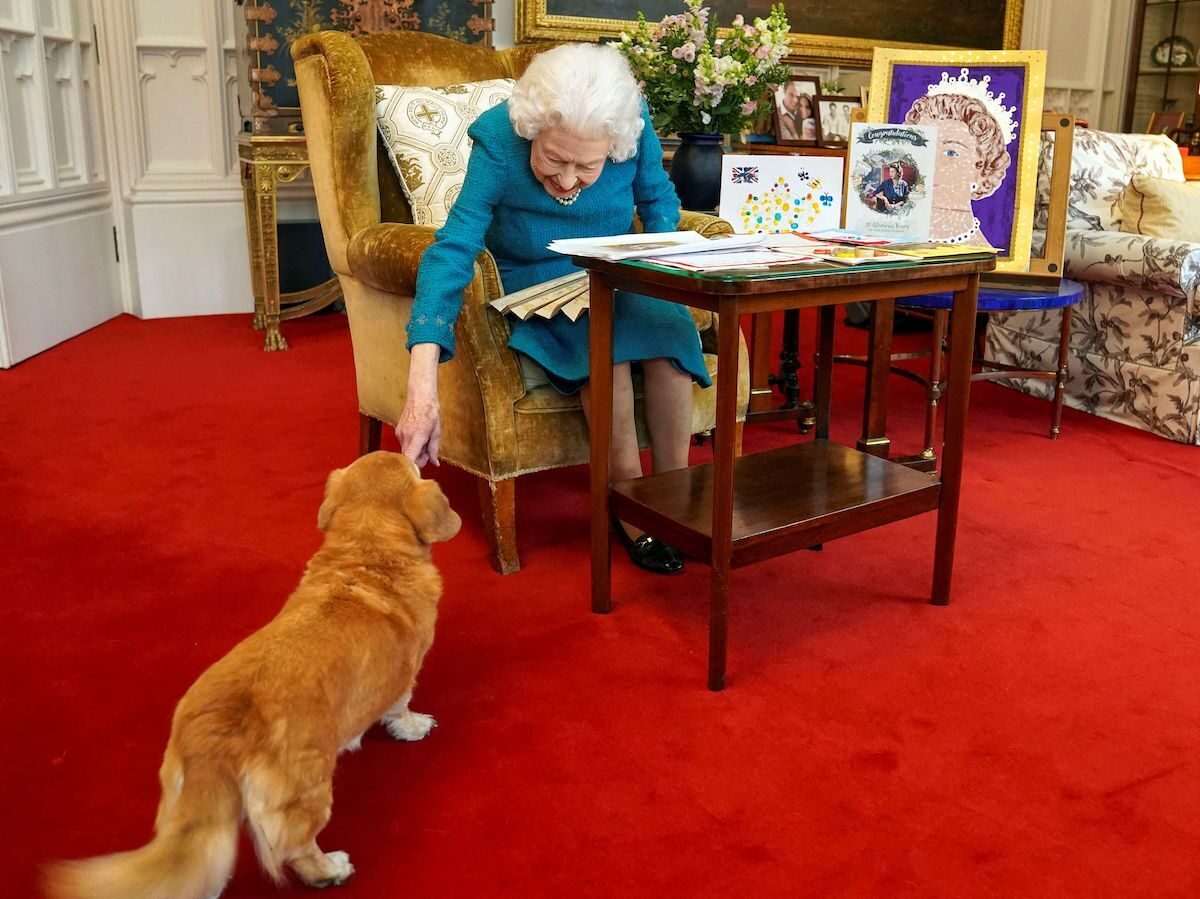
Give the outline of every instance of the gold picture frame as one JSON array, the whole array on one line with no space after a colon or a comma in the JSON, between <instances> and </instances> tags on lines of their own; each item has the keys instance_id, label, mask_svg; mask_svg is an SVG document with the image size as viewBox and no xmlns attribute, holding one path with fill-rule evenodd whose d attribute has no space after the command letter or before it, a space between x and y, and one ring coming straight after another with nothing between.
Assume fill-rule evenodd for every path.
<instances>
[{"instance_id":1,"label":"gold picture frame","mask_svg":"<svg viewBox=\"0 0 1200 899\"><path fill-rule=\"evenodd\" d=\"M517 43L545 40L594 42L614 39L635 24L637 11L643 5L637 0L599 0L590 6L602 10L600 15L562 14L560 4L580 6L578 0L515 0L515 36ZM907 49L946 49L945 44L895 40L883 35L849 36L793 33L789 36L792 51L787 58L792 62L870 65L874 48L879 45ZM1009 50L1019 48L1025 0L996 0L1003 4L1003 22L998 24L1002 34L1000 49ZM744 13L747 19L767 13L745 9L746 3L718 0L706 0L718 22L728 22L737 13ZM896 15L902 15L903 0L888 0L887 7ZM680 2L673 12L681 12L684 5Z\"/></svg>"},{"instance_id":2,"label":"gold picture frame","mask_svg":"<svg viewBox=\"0 0 1200 899\"><path fill-rule=\"evenodd\" d=\"M970 209L975 218L976 234L1001 251L997 258L997 272L1023 273L1029 270L1045 81L1046 51L921 51L881 48L875 50L866 119L873 123L901 123L915 100L937 93L986 95L987 103L1012 128L1012 137L1006 143L1002 139L1003 124L999 122L991 151L981 149L978 136L968 151L961 148L947 155L959 156L963 152L979 152L986 171L987 152L992 153L994 176L980 177L969 185ZM1006 168L1001 166L1005 153L1009 161Z\"/></svg>"}]
</instances>

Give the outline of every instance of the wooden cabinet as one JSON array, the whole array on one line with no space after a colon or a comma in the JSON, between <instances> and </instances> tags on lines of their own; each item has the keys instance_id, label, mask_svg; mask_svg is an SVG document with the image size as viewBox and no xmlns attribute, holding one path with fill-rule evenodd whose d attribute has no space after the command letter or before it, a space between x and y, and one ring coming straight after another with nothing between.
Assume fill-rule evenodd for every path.
<instances>
[{"instance_id":1,"label":"wooden cabinet","mask_svg":"<svg viewBox=\"0 0 1200 899\"><path fill-rule=\"evenodd\" d=\"M1197 57L1200 46L1200 0L1138 0L1134 25L1125 111L1124 128L1127 132L1147 132L1152 114L1159 112L1182 112L1182 128L1194 129L1200 117L1200 61Z\"/></svg>"}]
</instances>

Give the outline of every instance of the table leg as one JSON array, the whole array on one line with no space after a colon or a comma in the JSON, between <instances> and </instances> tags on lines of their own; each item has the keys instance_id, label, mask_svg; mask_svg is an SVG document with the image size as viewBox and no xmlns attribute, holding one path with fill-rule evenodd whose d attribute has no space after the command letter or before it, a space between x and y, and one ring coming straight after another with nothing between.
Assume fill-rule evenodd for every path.
<instances>
[{"instance_id":1,"label":"table leg","mask_svg":"<svg viewBox=\"0 0 1200 899\"><path fill-rule=\"evenodd\" d=\"M613 373L612 350L612 313L613 291L600 274L592 272L590 276L589 303L591 416L590 421L590 465L592 512L591 529L591 588L593 613L611 612L610 487L610 453L612 422L612 387ZM719 446L723 436L729 436L733 430L718 427L716 441ZM730 330L736 339L737 327L735 321Z\"/></svg>"},{"instance_id":2,"label":"table leg","mask_svg":"<svg viewBox=\"0 0 1200 899\"><path fill-rule=\"evenodd\" d=\"M262 263L261 225L259 220L254 171L255 166L248 162L242 162L240 166L247 234L247 239L254 306L253 327L257 330L265 329L265 317Z\"/></svg>"},{"instance_id":3,"label":"table leg","mask_svg":"<svg viewBox=\"0 0 1200 899\"><path fill-rule=\"evenodd\" d=\"M738 333L735 301L722 299L720 303L716 418L717 426L714 448L712 496L712 556L708 677L709 690L720 691L725 685L727 641L728 603L731 574L734 464L736 452L734 435L737 401Z\"/></svg>"},{"instance_id":4,"label":"table leg","mask_svg":"<svg viewBox=\"0 0 1200 899\"><path fill-rule=\"evenodd\" d=\"M967 416L973 359L973 347L978 295L978 275L971 275L965 289L955 293L950 323L951 332L947 390L944 396L945 414L941 469L941 493L938 511L932 599L934 605L947 605L950 597Z\"/></svg>"},{"instance_id":5,"label":"table leg","mask_svg":"<svg viewBox=\"0 0 1200 899\"><path fill-rule=\"evenodd\" d=\"M1072 320L1072 306L1068 305L1063 307L1059 350L1057 360L1057 368L1053 401L1052 423L1050 435L1053 440L1059 436L1066 381L1068 373L1069 348Z\"/></svg>"},{"instance_id":6,"label":"table leg","mask_svg":"<svg viewBox=\"0 0 1200 899\"><path fill-rule=\"evenodd\" d=\"M836 306L828 305L819 308L818 317L817 350L815 364L814 389L816 440L828 440L830 430L833 357Z\"/></svg>"},{"instance_id":7,"label":"table leg","mask_svg":"<svg viewBox=\"0 0 1200 899\"><path fill-rule=\"evenodd\" d=\"M860 451L885 458L889 455L890 441L886 435L887 399L891 361L891 351L895 300L889 299L876 301L872 309L867 357L867 374L862 436L856 445Z\"/></svg>"},{"instance_id":8,"label":"table leg","mask_svg":"<svg viewBox=\"0 0 1200 899\"><path fill-rule=\"evenodd\" d=\"M772 390L769 379L771 324L771 318L769 312L752 316L751 325L751 384L749 412L767 411L771 408Z\"/></svg>"},{"instance_id":9,"label":"table leg","mask_svg":"<svg viewBox=\"0 0 1200 899\"><path fill-rule=\"evenodd\" d=\"M255 194L255 204L259 233L264 315L266 333L264 347L266 351L287 350L288 346L280 331L280 296L276 210L276 175L274 167L267 165L252 165Z\"/></svg>"},{"instance_id":10,"label":"table leg","mask_svg":"<svg viewBox=\"0 0 1200 899\"><path fill-rule=\"evenodd\" d=\"M936 463L935 436L938 405L942 395L942 383L941 379L947 321L949 312L943 309L937 309L933 314L933 329L930 359L929 380L927 386L927 404L925 434L925 447L920 455L921 460Z\"/></svg>"},{"instance_id":11,"label":"table leg","mask_svg":"<svg viewBox=\"0 0 1200 899\"><path fill-rule=\"evenodd\" d=\"M781 388L785 398L784 407L788 409L799 408L799 379L797 373L800 367L799 356L799 309L786 309L784 313L782 340L780 359L780 374L777 382Z\"/></svg>"}]
</instances>

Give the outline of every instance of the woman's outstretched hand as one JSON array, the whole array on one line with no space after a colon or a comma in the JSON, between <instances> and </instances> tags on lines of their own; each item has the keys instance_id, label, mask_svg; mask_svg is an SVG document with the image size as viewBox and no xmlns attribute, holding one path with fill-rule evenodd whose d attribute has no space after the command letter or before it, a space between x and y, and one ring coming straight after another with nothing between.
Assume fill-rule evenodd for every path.
<instances>
[{"instance_id":1,"label":"woman's outstretched hand","mask_svg":"<svg viewBox=\"0 0 1200 899\"><path fill-rule=\"evenodd\" d=\"M436 343L415 344L411 350L411 358L406 403L395 430L403 453L419 467L423 467L427 463L439 465L438 453L441 434L440 408L437 387L437 367L441 349Z\"/></svg>"}]
</instances>

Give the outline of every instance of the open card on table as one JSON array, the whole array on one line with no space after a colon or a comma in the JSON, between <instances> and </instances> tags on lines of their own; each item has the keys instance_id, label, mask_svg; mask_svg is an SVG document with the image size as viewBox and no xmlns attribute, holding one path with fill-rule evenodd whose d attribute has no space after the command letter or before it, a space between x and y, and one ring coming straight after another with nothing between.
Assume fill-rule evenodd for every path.
<instances>
[{"instance_id":1,"label":"open card on table","mask_svg":"<svg viewBox=\"0 0 1200 899\"><path fill-rule=\"evenodd\" d=\"M849 148L849 168L845 228L850 232L891 241L925 242L929 240L932 209L932 192L936 163L937 129L929 126L852 123Z\"/></svg>"},{"instance_id":2,"label":"open card on table","mask_svg":"<svg viewBox=\"0 0 1200 899\"><path fill-rule=\"evenodd\" d=\"M766 247L754 247L749 249L690 254L680 254L662 257L650 257L642 261L657 265L691 271L763 270L775 266L818 261L805 251L781 251Z\"/></svg>"},{"instance_id":3,"label":"open card on table","mask_svg":"<svg viewBox=\"0 0 1200 899\"><path fill-rule=\"evenodd\" d=\"M758 235L733 235L709 239L694 231L678 231L620 235L605 237L556 240L547 245L548 249L566 255L596 258L612 261L617 261L675 254L737 249L761 244L762 238Z\"/></svg>"},{"instance_id":4,"label":"open card on table","mask_svg":"<svg viewBox=\"0 0 1200 899\"><path fill-rule=\"evenodd\" d=\"M722 160L720 204L718 214L739 233L779 233L837 227L841 220L843 185L843 160L839 157L776 155L725 155Z\"/></svg>"}]
</instances>

